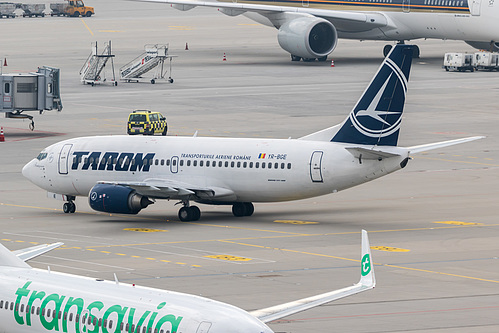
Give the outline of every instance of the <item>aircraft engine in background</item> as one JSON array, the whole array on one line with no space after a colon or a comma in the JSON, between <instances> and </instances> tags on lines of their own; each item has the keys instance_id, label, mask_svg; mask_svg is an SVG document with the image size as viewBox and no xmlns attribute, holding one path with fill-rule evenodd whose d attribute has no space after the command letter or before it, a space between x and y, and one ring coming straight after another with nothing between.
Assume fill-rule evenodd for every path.
<instances>
[{"instance_id":1,"label":"aircraft engine in background","mask_svg":"<svg viewBox=\"0 0 499 333\"><path fill-rule=\"evenodd\" d=\"M492 52L498 52L499 50L499 42L493 42L495 41L489 42L482 42L470 41L466 41L466 43L474 48L481 50L484 50Z\"/></svg>"},{"instance_id":2,"label":"aircraft engine in background","mask_svg":"<svg viewBox=\"0 0 499 333\"><path fill-rule=\"evenodd\" d=\"M321 18L307 16L293 19L288 21L281 26L278 33L278 42L281 47L292 55L292 61L298 61L302 58L306 61L312 61L316 59L322 61L326 61L327 57L336 47L338 39L338 35L336 29L333 24L326 20Z\"/></svg>"},{"instance_id":3,"label":"aircraft engine in background","mask_svg":"<svg viewBox=\"0 0 499 333\"><path fill-rule=\"evenodd\" d=\"M90 190L89 197L89 204L91 208L97 211L109 213L130 214L136 214L154 202L145 196L139 194L133 189L125 186L109 184L97 184Z\"/></svg>"}]
</instances>

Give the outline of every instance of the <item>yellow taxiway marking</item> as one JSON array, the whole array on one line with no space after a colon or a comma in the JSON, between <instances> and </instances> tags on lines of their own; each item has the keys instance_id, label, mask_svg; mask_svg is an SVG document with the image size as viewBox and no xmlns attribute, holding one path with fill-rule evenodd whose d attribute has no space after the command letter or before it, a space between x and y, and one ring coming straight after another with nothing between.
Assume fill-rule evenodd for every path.
<instances>
[{"instance_id":1,"label":"yellow taxiway marking","mask_svg":"<svg viewBox=\"0 0 499 333\"><path fill-rule=\"evenodd\" d=\"M231 261L249 261L253 260L249 258L235 256L229 255L206 255L208 256L203 256L207 258L208 258L224 260Z\"/></svg>"},{"instance_id":2,"label":"yellow taxiway marking","mask_svg":"<svg viewBox=\"0 0 499 333\"><path fill-rule=\"evenodd\" d=\"M168 230L155 229L145 228L126 228L122 230L128 231L141 232L168 232Z\"/></svg>"},{"instance_id":3,"label":"yellow taxiway marking","mask_svg":"<svg viewBox=\"0 0 499 333\"><path fill-rule=\"evenodd\" d=\"M170 26L168 27L172 30L194 30L194 27L190 26Z\"/></svg>"},{"instance_id":4,"label":"yellow taxiway marking","mask_svg":"<svg viewBox=\"0 0 499 333\"><path fill-rule=\"evenodd\" d=\"M473 226L484 225L481 223L466 222L456 221L436 221L432 223L435 223L444 224L460 226Z\"/></svg>"},{"instance_id":5,"label":"yellow taxiway marking","mask_svg":"<svg viewBox=\"0 0 499 333\"><path fill-rule=\"evenodd\" d=\"M385 246L371 246L370 248L375 250L391 252L407 252L411 251L409 249L405 249L393 247Z\"/></svg>"},{"instance_id":6,"label":"yellow taxiway marking","mask_svg":"<svg viewBox=\"0 0 499 333\"><path fill-rule=\"evenodd\" d=\"M92 31L83 19L82 17L81 20L84 25L93 37L94 33Z\"/></svg>"},{"instance_id":7,"label":"yellow taxiway marking","mask_svg":"<svg viewBox=\"0 0 499 333\"><path fill-rule=\"evenodd\" d=\"M275 220L272 222L278 223L293 224L300 225L315 224L319 224L319 222L302 221L296 220Z\"/></svg>"}]
</instances>

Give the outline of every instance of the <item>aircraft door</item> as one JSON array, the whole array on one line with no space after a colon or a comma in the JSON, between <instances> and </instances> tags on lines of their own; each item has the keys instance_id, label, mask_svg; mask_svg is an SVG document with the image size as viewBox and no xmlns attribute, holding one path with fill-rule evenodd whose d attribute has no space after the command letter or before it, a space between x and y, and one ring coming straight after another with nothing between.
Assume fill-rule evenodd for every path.
<instances>
[{"instance_id":1,"label":"aircraft door","mask_svg":"<svg viewBox=\"0 0 499 333\"><path fill-rule=\"evenodd\" d=\"M410 0L403 0L402 7L404 12L410 12Z\"/></svg>"},{"instance_id":2,"label":"aircraft door","mask_svg":"<svg viewBox=\"0 0 499 333\"><path fill-rule=\"evenodd\" d=\"M72 144L65 144L62 148L59 155L58 166L59 174L68 174L68 168L69 160L68 156L70 151L72 147Z\"/></svg>"},{"instance_id":3,"label":"aircraft door","mask_svg":"<svg viewBox=\"0 0 499 333\"><path fill-rule=\"evenodd\" d=\"M170 169L171 173L178 173L178 166L179 160L178 156L174 156L171 158Z\"/></svg>"},{"instance_id":4,"label":"aircraft door","mask_svg":"<svg viewBox=\"0 0 499 333\"><path fill-rule=\"evenodd\" d=\"M12 93L13 83L8 77L4 77L2 90L3 98L3 109L12 109Z\"/></svg>"},{"instance_id":5,"label":"aircraft door","mask_svg":"<svg viewBox=\"0 0 499 333\"><path fill-rule=\"evenodd\" d=\"M323 182L322 171L322 162L323 152L321 151L316 151L312 153L310 164L310 173L312 182Z\"/></svg>"},{"instance_id":6,"label":"aircraft door","mask_svg":"<svg viewBox=\"0 0 499 333\"><path fill-rule=\"evenodd\" d=\"M209 322L201 322L201 323L198 328L196 332L197 333L208 333L210 328L212 324Z\"/></svg>"},{"instance_id":7,"label":"aircraft door","mask_svg":"<svg viewBox=\"0 0 499 333\"><path fill-rule=\"evenodd\" d=\"M481 0L471 0L471 5L470 7L471 15L476 16L480 16L480 12Z\"/></svg>"}]
</instances>

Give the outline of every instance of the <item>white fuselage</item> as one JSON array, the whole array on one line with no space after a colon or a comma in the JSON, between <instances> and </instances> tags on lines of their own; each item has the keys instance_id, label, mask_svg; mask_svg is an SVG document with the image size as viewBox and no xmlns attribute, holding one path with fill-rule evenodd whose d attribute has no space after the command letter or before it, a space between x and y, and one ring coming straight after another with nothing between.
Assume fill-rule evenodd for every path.
<instances>
[{"instance_id":1,"label":"white fuselage","mask_svg":"<svg viewBox=\"0 0 499 333\"><path fill-rule=\"evenodd\" d=\"M408 150L391 146L400 156L382 159L359 160L344 148L360 146L327 142L299 140L175 137L102 136L71 139L57 143L45 149L47 157L41 160L34 159L24 167L23 174L40 187L54 193L76 196L87 196L91 188L99 181L124 182L140 182L153 179L171 180L215 189L215 195L211 203L250 202L265 202L295 200L332 193L366 182L400 169L400 164L408 155ZM125 156L137 156L148 160L140 166L127 165ZM106 164L111 158L114 162Z\"/></svg>"},{"instance_id":2,"label":"white fuselage","mask_svg":"<svg viewBox=\"0 0 499 333\"><path fill-rule=\"evenodd\" d=\"M123 332L132 333L174 333L228 332L235 333L272 333L271 329L259 320L243 310L230 305L198 296L82 277L28 268L3 267L0 273L0 333L31 333L46 332L99 333Z\"/></svg>"}]
</instances>

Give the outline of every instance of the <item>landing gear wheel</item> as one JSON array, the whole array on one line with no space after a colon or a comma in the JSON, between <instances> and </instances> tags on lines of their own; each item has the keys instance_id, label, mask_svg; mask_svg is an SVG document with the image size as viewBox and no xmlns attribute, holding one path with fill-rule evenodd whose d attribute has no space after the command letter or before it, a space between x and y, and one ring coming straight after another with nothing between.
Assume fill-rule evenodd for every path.
<instances>
[{"instance_id":1,"label":"landing gear wheel","mask_svg":"<svg viewBox=\"0 0 499 333\"><path fill-rule=\"evenodd\" d=\"M167 131L168 127L166 125L162 133L162 136L166 136L167 135Z\"/></svg>"},{"instance_id":2,"label":"landing gear wheel","mask_svg":"<svg viewBox=\"0 0 499 333\"><path fill-rule=\"evenodd\" d=\"M393 46L388 44L389 45L385 45L383 49L383 54L385 58L391 50Z\"/></svg>"},{"instance_id":3,"label":"landing gear wheel","mask_svg":"<svg viewBox=\"0 0 499 333\"><path fill-rule=\"evenodd\" d=\"M151 81L151 84L155 84L155 79L151 79L150 83Z\"/></svg>"},{"instance_id":4,"label":"landing gear wheel","mask_svg":"<svg viewBox=\"0 0 499 333\"><path fill-rule=\"evenodd\" d=\"M254 212L254 206L251 202L247 202L245 203L244 203L246 211L245 214L245 216L251 216Z\"/></svg>"},{"instance_id":5,"label":"landing gear wheel","mask_svg":"<svg viewBox=\"0 0 499 333\"><path fill-rule=\"evenodd\" d=\"M179 211L178 215L179 219L183 222L196 221L200 219L201 214L200 209L196 206L191 206L189 207L182 207Z\"/></svg>"},{"instance_id":6,"label":"landing gear wheel","mask_svg":"<svg viewBox=\"0 0 499 333\"><path fill-rule=\"evenodd\" d=\"M300 61L301 59L301 57L293 55L291 55L291 61Z\"/></svg>"},{"instance_id":7,"label":"landing gear wheel","mask_svg":"<svg viewBox=\"0 0 499 333\"><path fill-rule=\"evenodd\" d=\"M63 212L67 214L70 214L75 213L76 209L76 204L75 206L74 202L65 202L63 206Z\"/></svg>"},{"instance_id":8,"label":"landing gear wheel","mask_svg":"<svg viewBox=\"0 0 499 333\"><path fill-rule=\"evenodd\" d=\"M316 59L320 62L325 62L327 60L327 56L325 56L323 57L322 57Z\"/></svg>"},{"instance_id":9,"label":"landing gear wheel","mask_svg":"<svg viewBox=\"0 0 499 333\"><path fill-rule=\"evenodd\" d=\"M173 83L174 81L171 77L168 79L169 83Z\"/></svg>"},{"instance_id":10,"label":"landing gear wheel","mask_svg":"<svg viewBox=\"0 0 499 333\"><path fill-rule=\"evenodd\" d=\"M31 131L33 131L35 127L35 124L33 120L28 126Z\"/></svg>"},{"instance_id":11,"label":"landing gear wheel","mask_svg":"<svg viewBox=\"0 0 499 333\"><path fill-rule=\"evenodd\" d=\"M237 203L233 204L232 208L232 212L235 217L250 216L252 215L254 211L254 207L252 203L250 202L246 202L242 203Z\"/></svg>"}]
</instances>

